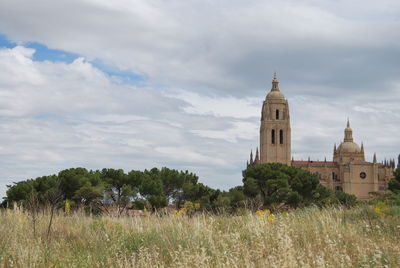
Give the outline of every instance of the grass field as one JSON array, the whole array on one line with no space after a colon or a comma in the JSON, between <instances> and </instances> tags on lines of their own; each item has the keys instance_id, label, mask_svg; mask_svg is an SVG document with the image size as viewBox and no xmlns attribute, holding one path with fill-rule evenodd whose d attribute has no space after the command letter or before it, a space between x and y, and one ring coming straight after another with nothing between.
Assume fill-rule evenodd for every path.
<instances>
[{"instance_id":1,"label":"grass field","mask_svg":"<svg viewBox=\"0 0 400 268\"><path fill-rule=\"evenodd\" d=\"M181 215L129 217L116 218L75 215L66 216L61 213L55 216L50 237L46 238L48 214L40 214L37 224L36 236L33 235L33 225L29 215L20 211L4 210L0 212L0 266L5 267L400 267L400 220L398 207L360 207L348 210L336 208L322 209L314 208L302 209L270 216L266 213L246 213L242 216L217 216L201 214L190 217Z\"/></svg>"}]
</instances>

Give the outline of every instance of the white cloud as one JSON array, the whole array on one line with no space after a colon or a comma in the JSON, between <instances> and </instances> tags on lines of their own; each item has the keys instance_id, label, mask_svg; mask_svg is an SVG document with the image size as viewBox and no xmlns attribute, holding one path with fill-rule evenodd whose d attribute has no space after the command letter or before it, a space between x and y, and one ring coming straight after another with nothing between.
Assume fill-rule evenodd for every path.
<instances>
[{"instance_id":1,"label":"white cloud","mask_svg":"<svg viewBox=\"0 0 400 268\"><path fill-rule=\"evenodd\" d=\"M228 129L220 130L209 130L205 129L193 130L191 132L197 134L202 137L225 140L233 143L237 143L239 139L248 140L254 141L258 137L258 133L259 125L254 122L250 122L241 121L237 122L233 122L232 127Z\"/></svg>"},{"instance_id":2,"label":"white cloud","mask_svg":"<svg viewBox=\"0 0 400 268\"><path fill-rule=\"evenodd\" d=\"M186 91L179 91L174 93L175 97L183 100L190 104L190 106L185 107L184 111L190 114L194 114L211 115L221 117L248 118L260 113L261 108L259 107L262 103L263 99L249 98L241 98L241 99L230 96L226 97L213 96L213 97L201 95L197 93L194 93Z\"/></svg>"}]
</instances>

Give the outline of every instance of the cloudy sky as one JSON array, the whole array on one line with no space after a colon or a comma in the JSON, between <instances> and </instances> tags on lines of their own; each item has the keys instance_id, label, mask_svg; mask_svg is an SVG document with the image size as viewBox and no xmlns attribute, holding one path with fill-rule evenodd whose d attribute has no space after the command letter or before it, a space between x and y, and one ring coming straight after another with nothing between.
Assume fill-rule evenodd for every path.
<instances>
[{"instance_id":1,"label":"cloudy sky","mask_svg":"<svg viewBox=\"0 0 400 268\"><path fill-rule=\"evenodd\" d=\"M289 100L292 128L292 152L295 159L332 159L333 144L342 141L346 118L350 117L356 143L364 142L367 160L376 152L379 162L385 158L395 158L400 152L400 1L331 1L325 0L259 1L215 0L211 1L107 0L0 0L0 196L4 195L6 185L18 180L53 174L70 167L140 169L165 166L194 172L200 176L200 181L212 187L224 189L241 184L241 175L250 151L258 145L260 112L263 99L270 89L273 72L277 71L281 90Z\"/></svg>"}]
</instances>

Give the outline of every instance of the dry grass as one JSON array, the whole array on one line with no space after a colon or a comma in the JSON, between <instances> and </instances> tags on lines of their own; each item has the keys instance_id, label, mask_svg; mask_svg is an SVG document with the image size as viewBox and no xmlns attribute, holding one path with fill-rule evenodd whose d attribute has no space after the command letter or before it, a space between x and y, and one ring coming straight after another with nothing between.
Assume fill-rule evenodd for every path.
<instances>
[{"instance_id":1,"label":"dry grass","mask_svg":"<svg viewBox=\"0 0 400 268\"><path fill-rule=\"evenodd\" d=\"M400 222L398 216L383 216L372 214L366 207L347 210L333 208L320 210L316 208L310 208L277 215L272 223L267 217L250 214L243 216L221 216L197 215L192 217L173 215L160 217L156 216L123 218L89 217L78 215L69 216L57 215L54 219L50 240L46 240L46 229L49 216L45 214L39 215L36 238L33 235L31 219L24 212L0 211L0 266L5 267L400 267Z\"/></svg>"}]
</instances>

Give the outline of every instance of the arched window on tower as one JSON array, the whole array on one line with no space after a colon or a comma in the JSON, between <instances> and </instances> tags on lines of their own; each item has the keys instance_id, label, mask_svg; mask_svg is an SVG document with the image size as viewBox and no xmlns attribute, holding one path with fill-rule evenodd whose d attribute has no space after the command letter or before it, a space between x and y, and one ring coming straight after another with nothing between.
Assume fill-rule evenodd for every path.
<instances>
[{"instance_id":1,"label":"arched window on tower","mask_svg":"<svg viewBox=\"0 0 400 268\"><path fill-rule=\"evenodd\" d=\"M271 143L274 144L275 144L275 131L273 128L271 131Z\"/></svg>"},{"instance_id":2,"label":"arched window on tower","mask_svg":"<svg viewBox=\"0 0 400 268\"><path fill-rule=\"evenodd\" d=\"M280 130L279 132L280 144L283 144L283 130Z\"/></svg>"},{"instance_id":3,"label":"arched window on tower","mask_svg":"<svg viewBox=\"0 0 400 268\"><path fill-rule=\"evenodd\" d=\"M278 121L279 117L279 110L277 108L276 113L276 118Z\"/></svg>"}]
</instances>

